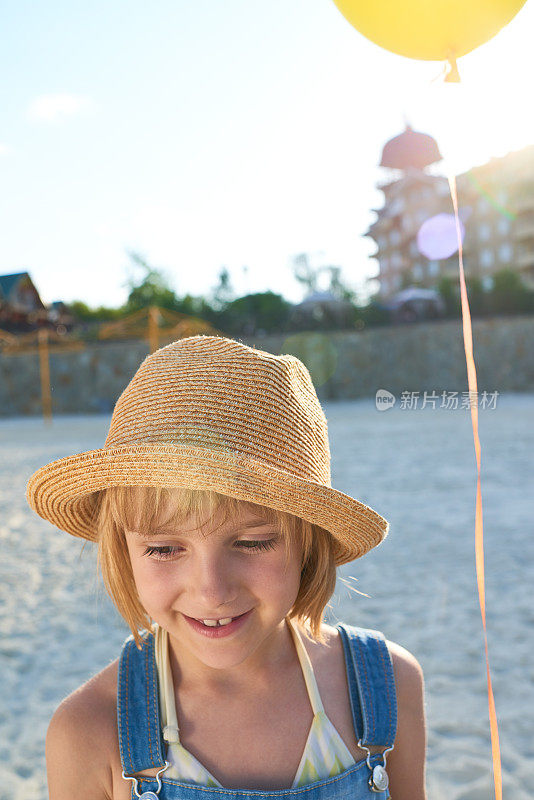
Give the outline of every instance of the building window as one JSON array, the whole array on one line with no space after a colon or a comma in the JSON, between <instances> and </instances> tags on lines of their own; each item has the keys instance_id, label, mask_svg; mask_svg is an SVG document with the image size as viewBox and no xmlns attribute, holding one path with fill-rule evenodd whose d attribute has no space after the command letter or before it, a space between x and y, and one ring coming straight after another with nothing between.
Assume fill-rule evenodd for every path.
<instances>
[{"instance_id":1,"label":"building window","mask_svg":"<svg viewBox=\"0 0 534 800\"><path fill-rule=\"evenodd\" d=\"M419 209L416 213L415 215L417 222L419 226L423 224L429 216L427 211L423 209Z\"/></svg>"},{"instance_id":2,"label":"building window","mask_svg":"<svg viewBox=\"0 0 534 800\"><path fill-rule=\"evenodd\" d=\"M414 279L419 280L422 278L423 274L423 269L421 264L420 263L416 263L413 267L413 275Z\"/></svg>"},{"instance_id":3,"label":"building window","mask_svg":"<svg viewBox=\"0 0 534 800\"><path fill-rule=\"evenodd\" d=\"M401 214L404 210L405 206L405 202L403 197L397 197L391 202L390 207L390 211L392 215L396 215Z\"/></svg>"},{"instance_id":4,"label":"building window","mask_svg":"<svg viewBox=\"0 0 534 800\"><path fill-rule=\"evenodd\" d=\"M478 236L481 241L486 241L490 238L491 234L491 227L488 223L484 222L479 224L478 231Z\"/></svg>"},{"instance_id":5,"label":"building window","mask_svg":"<svg viewBox=\"0 0 534 800\"><path fill-rule=\"evenodd\" d=\"M401 235L399 230L394 228L391 232L390 236L390 240L392 245L395 245L399 243L401 239Z\"/></svg>"},{"instance_id":6,"label":"building window","mask_svg":"<svg viewBox=\"0 0 534 800\"><path fill-rule=\"evenodd\" d=\"M497 229L499 233L503 236L508 235L511 227L509 219L501 215L498 220L497 225Z\"/></svg>"},{"instance_id":7,"label":"building window","mask_svg":"<svg viewBox=\"0 0 534 800\"><path fill-rule=\"evenodd\" d=\"M480 263L484 268L488 268L492 266L494 262L494 256L492 250L486 248L486 249L482 250L480 256Z\"/></svg>"},{"instance_id":8,"label":"building window","mask_svg":"<svg viewBox=\"0 0 534 800\"><path fill-rule=\"evenodd\" d=\"M490 204L486 198L482 197L478 200L478 205L477 209L479 213L480 214L482 215L487 214L491 207Z\"/></svg>"},{"instance_id":9,"label":"building window","mask_svg":"<svg viewBox=\"0 0 534 800\"><path fill-rule=\"evenodd\" d=\"M387 279L386 278L382 278L381 281L382 288L384 292L387 292L389 288L389 283Z\"/></svg>"},{"instance_id":10,"label":"building window","mask_svg":"<svg viewBox=\"0 0 534 800\"><path fill-rule=\"evenodd\" d=\"M428 275L430 276L434 276L438 274L439 270L439 265L438 261L433 260L428 262Z\"/></svg>"},{"instance_id":11,"label":"building window","mask_svg":"<svg viewBox=\"0 0 534 800\"><path fill-rule=\"evenodd\" d=\"M501 206L505 206L508 201L508 194L506 190L502 189L500 189L497 193L496 197L497 201Z\"/></svg>"},{"instance_id":12,"label":"building window","mask_svg":"<svg viewBox=\"0 0 534 800\"><path fill-rule=\"evenodd\" d=\"M509 243L505 242L499 248L498 254L500 262L508 263L512 260L512 247Z\"/></svg>"},{"instance_id":13,"label":"building window","mask_svg":"<svg viewBox=\"0 0 534 800\"><path fill-rule=\"evenodd\" d=\"M484 276L482 280L482 284L484 291L488 291L492 289L494 284L494 280L493 277L489 276Z\"/></svg>"}]
</instances>

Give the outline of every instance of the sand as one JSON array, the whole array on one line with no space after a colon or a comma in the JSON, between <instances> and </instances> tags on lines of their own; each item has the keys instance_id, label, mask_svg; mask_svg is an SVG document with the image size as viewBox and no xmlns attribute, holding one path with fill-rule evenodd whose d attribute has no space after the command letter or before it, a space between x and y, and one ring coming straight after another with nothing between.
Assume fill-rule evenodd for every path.
<instances>
[{"instance_id":1,"label":"sand","mask_svg":"<svg viewBox=\"0 0 534 800\"><path fill-rule=\"evenodd\" d=\"M372 400L324 403L331 441L333 486L369 504L391 521L389 539L365 557L342 568L328 619L376 628L414 653L425 671L428 730L427 785L430 800L489 800L493 790L483 635L474 567L474 524L476 467L469 411L440 409L376 411ZM2 558L0 564L0 758L3 769L1 800L43 800L47 798L44 741L48 721L60 700L115 658L128 631L112 607L96 574L94 547L58 531L32 513L24 499L26 480L36 468L58 457L102 446L109 423L109 416L57 417L49 427L39 418L0 420L0 534ZM534 449L534 395L508 395L499 397L496 410L480 410L488 638L503 765L504 799L525 800L534 796L534 725L533 608L534 562L532 453ZM365 597L350 591L347 583L370 596Z\"/></svg>"}]
</instances>

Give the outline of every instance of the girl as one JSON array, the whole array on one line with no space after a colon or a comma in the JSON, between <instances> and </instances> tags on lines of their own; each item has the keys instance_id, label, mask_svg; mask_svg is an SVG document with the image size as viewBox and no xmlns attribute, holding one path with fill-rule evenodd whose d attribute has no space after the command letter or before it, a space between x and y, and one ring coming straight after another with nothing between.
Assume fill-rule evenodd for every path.
<instances>
[{"instance_id":1,"label":"girl","mask_svg":"<svg viewBox=\"0 0 534 800\"><path fill-rule=\"evenodd\" d=\"M37 513L68 533L98 542L98 556L107 590L132 631L117 659L64 700L52 717L45 740L50 800L251 800L255 798L323 800L363 799L425 800L424 776L425 732L422 670L413 655L378 632L340 623L335 628L323 623L323 612L335 588L336 566L358 558L383 540L389 523L369 507L331 487L327 422L306 367L293 355L276 356L223 337L199 335L179 340L147 356L117 402L104 448L58 460L38 470L28 482L27 499Z\"/></svg>"}]
</instances>

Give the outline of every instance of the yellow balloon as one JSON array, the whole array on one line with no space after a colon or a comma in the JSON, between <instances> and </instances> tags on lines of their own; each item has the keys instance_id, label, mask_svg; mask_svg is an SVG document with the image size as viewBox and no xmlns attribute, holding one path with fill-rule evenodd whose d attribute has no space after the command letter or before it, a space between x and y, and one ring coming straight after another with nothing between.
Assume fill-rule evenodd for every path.
<instances>
[{"instance_id":1,"label":"yellow balloon","mask_svg":"<svg viewBox=\"0 0 534 800\"><path fill-rule=\"evenodd\" d=\"M335 4L350 23L367 38L384 48L402 56L422 60L451 61L471 51L491 38L516 15L527 0L334 0Z\"/></svg>"}]
</instances>

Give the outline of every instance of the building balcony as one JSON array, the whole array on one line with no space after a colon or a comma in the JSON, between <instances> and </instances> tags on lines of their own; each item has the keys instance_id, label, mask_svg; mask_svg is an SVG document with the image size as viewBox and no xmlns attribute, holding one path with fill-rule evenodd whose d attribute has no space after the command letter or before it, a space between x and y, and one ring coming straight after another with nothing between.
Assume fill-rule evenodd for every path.
<instances>
[{"instance_id":1,"label":"building balcony","mask_svg":"<svg viewBox=\"0 0 534 800\"><path fill-rule=\"evenodd\" d=\"M534 248L530 251L525 251L519 252L515 260L515 263L518 269L528 269L534 266Z\"/></svg>"},{"instance_id":2,"label":"building balcony","mask_svg":"<svg viewBox=\"0 0 534 800\"><path fill-rule=\"evenodd\" d=\"M525 211L534 210L534 183L524 184L518 188L512 197L510 204L511 210L515 213L521 213Z\"/></svg>"},{"instance_id":3,"label":"building balcony","mask_svg":"<svg viewBox=\"0 0 534 800\"><path fill-rule=\"evenodd\" d=\"M530 239L534 238L534 214L516 218L513 230L515 238L519 240Z\"/></svg>"}]
</instances>

